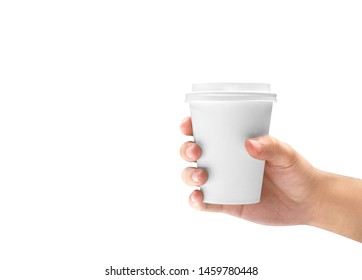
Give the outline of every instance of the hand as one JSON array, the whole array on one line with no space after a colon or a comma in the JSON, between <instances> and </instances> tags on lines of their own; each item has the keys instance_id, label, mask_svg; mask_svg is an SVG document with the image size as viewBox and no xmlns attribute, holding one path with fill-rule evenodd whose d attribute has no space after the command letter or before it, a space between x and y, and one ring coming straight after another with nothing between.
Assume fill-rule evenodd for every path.
<instances>
[{"instance_id":1,"label":"hand","mask_svg":"<svg viewBox=\"0 0 362 280\"><path fill-rule=\"evenodd\" d=\"M251 221L263 224L276 225L287 225L308 224L312 219L317 197L315 190L319 172L300 155L288 145L281 142L270 136L263 136L252 139L248 139L245 143L246 150L252 157L261 160L265 160L265 169L261 199L260 204L236 205L230 205L208 204L202 202L203 198L203 193L199 190L194 190L190 196L189 201L192 207L201 210L225 213ZM186 184L193 186L203 185L208 180L208 175L206 171L200 168L186 167L182 174L182 177ZM183 159L190 162L197 161L202 155L202 150L195 142L187 142L182 145L180 152ZM193 135L191 118L189 117L182 121L180 128L185 135Z\"/></svg>"},{"instance_id":2,"label":"hand","mask_svg":"<svg viewBox=\"0 0 362 280\"><path fill-rule=\"evenodd\" d=\"M348 237L362 243L362 180L326 172L316 169L292 148L270 136L263 136L246 140L245 145L247 151L254 159L265 160L265 167L261 200L260 204L236 205L203 204L203 193L199 190L194 190L190 196L189 201L194 208L201 210L225 213L251 221L263 224L274 225L296 225L301 224L315 226ZM202 185L207 181L208 175L206 171L199 168L187 167L182 174L183 180L188 184L194 186ZM194 142L186 142L182 146L180 151L182 158L190 162L197 161L202 155L202 149ZM191 118L187 118L180 124L181 131L186 135L193 135Z\"/></svg>"}]
</instances>

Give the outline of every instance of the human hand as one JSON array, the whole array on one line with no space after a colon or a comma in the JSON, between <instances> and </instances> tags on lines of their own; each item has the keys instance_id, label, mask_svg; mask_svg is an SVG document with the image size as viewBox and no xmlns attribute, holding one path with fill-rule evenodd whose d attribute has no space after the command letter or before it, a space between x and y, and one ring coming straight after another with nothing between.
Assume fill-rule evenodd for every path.
<instances>
[{"instance_id":1,"label":"human hand","mask_svg":"<svg viewBox=\"0 0 362 280\"><path fill-rule=\"evenodd\" d=\"M245 143L246 150L254 159L265 160L265 168L261 200L260 204L234 205L206 204L202 202L203 198L203 193L199 190L194 190L190 196L189 201L193 208L200 210L225 213L251 221L263 224L276 225L287 225L308 224L312 220L316 199L316 184L319 172L300 155L288 145L281 142L270 136L256 137L258 138L248 139ZM193 186L203 185L207 181L208 175L206 171L200 168L188 167L182 172L182 177L186 184ZM186 142L181 146L180 153L183 159L190 162L197 161L202 155L202 150L195 142ZM181 124L180 129L186 135L193 135L191 118L187 117Z\"/></svg>"}]
</instances>

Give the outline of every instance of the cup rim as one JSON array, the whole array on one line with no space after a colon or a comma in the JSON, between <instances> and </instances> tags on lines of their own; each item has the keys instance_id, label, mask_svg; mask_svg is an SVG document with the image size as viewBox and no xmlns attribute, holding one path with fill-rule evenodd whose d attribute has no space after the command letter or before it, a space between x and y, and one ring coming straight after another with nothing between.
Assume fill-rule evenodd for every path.
<instances>
[{"instance_id":1,"label":"cup rim","mask_svg":"<svg viewBox=\"0 0 362 280\"><path fill-rule=\"evenodd\" d=\"M193 83L192 86L192 92L244 92L248 93L252 92L261 93L269 93L271 92L270 85L269 83L235 83L225 82L223 83Z\"/></svg>"}]
</instances>

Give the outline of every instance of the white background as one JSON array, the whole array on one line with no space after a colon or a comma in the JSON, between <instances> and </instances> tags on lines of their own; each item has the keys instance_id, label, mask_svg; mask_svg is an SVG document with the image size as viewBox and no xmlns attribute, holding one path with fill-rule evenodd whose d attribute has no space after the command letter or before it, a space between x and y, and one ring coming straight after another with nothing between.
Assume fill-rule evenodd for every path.
<instances>
[{"instance_id":1,"label":"white background","mask_svg":"<svg viewBox=\"0 0 362 280\"><path fill-rule=\"evenodd\" d=\"M220 214L198 212L189 207L187 199L192 189L181 182L180 173L188 165L179 158L179 146L188 139L179 133L179 122L190 113L184 97L194 82L269 82L279 101L274 107L270 133L293 146L319 169L361 178L361 114L362 74L361 7L357 1L197 1L136 1L64 1L0 1L0 279L139 279L134 277L103 276L109 266L188 268L197 270L199 266L259 266L260 275L244 279L361 279L362 248L360 243L319 229L304 226L290 227L270 227L255 224ZM209 279L195 275L178 279ZM210 279L238 279L243 278L222 276Z\"/></svg>"}]
</instances>

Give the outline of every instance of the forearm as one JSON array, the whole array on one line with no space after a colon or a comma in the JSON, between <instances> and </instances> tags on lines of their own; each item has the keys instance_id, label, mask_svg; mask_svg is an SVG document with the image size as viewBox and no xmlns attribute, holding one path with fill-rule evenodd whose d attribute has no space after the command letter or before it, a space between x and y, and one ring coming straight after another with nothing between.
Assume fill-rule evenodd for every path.
<instances>
[{"instance_id":1,"label":"forearm","mask_svg":"<svg viewBox=\"0 0 362 280\"><path fill-rule=\"evenodd\" d=\"M324 172L320 171L316 190L314 214L309 224L350 238L362 242L362 180L357 179Z\"/></svg>"}]
</instances>

